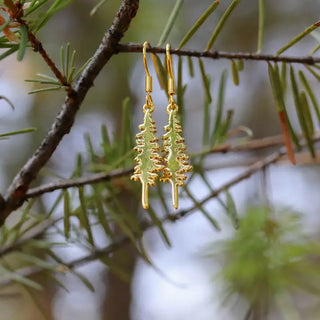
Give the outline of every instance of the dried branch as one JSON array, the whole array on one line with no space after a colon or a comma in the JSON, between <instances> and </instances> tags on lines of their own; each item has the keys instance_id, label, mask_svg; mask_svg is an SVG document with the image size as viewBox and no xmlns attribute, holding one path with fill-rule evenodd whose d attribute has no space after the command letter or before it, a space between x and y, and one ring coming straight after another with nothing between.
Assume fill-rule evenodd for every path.
<instances>
[{"instance_id":1,"label":"dried branch","mask_svg":"<svg viewBox=\"0 0 320 320\"><path fill-rule=\"evenodd\" d=\"M247 53L240 53L213 51L203 51L183 50L171 49L171 53L175 55L181 56L198 57L202 58L221 59L238 60L254 60L270 62L277 62L298 63L312 65L320 63L320 58L316 57L308 56L303 57L285 56L279 56L267 54ZM125 44L119 44L117 47L117 52L124 52L141 53L143 48L141 44L131 43ZM157 47L147 48L147 51L154 53L165 54L166 50L165 48Z\"/></svg>"},{"instance_id":2,"label":"dried branch","mask_svg":"<svg viewBox=\"0 0 320 320\"><path fill-rule=\"evenodd\" d=\"M99 73L115 52L119 41L127 30L139 7L139 0L123 0L121 5L111 26L104 36L100 45L93 57L91 61L82 73L74 88L73 92L67 96L64 104L60 112L54 122L51 129L36 151L18 173L9 187L1 204L0 217L0 227L10 213L21 206L25 200L25 195L31 182L34 180L41 169L50 158L52 154L61 141L65 134L69 133L73 124L76 115L88 91L92 86L95 79Z\"/></svg>"}]
</instances>

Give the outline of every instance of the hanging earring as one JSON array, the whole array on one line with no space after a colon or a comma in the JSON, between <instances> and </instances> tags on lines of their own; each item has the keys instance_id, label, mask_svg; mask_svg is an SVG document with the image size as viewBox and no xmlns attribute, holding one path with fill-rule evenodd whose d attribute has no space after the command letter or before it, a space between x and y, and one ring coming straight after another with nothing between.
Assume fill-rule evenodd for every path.
<instances>
[{"instance_id":1,"label":"hanging earring","mask_svg":"<svg viewBox=\"0 0 320 320\"><path fill-rule=\"evenodd\" d=\"M147 64L146 51L147 46L151 46L147 41L143 45L143 61L146 74L145 81L145 88L146 94L145 103L143 107L144 119L143 123L138 127L141 132L136 135L136 147L133 149L139 153L134 159L137 164L134 169L134 173L131 177L131 180L140 181L142 185L142 205L144 209L149 209L149 186L153 186L158 176L158 172L163 169L162 158L159 153L160 147L158 143L158 139L155 135L157 131L155 123L152 117L152 114L155 108L150 94L152 91L152 78L149 72Z\"/></svg>"},{"instance_id":2,"label":"hanging earring","mask_svg":"<svg viewBox=\"0 0 320 320\"><path fill-rule=\"evenodd\" d=\"M172 187L172 200L174 209L178 209L178 187L182 187L187 177L185 173L191 171L192 167L189 163L189 156L183 152L187 149L182 136L182 127L177 117L178 107L173 98L175 94L174 76L173 72L172 59L170 52L170 45L167 43L166 50L166 57L168 76L169 74L168 83L169 104L167 107L167 112L169 115L168 124L164 128L166 132L162 137L163 141L163 150L165 154L164 161L165 165L163 177L160 180L164 182L170 182Z\"/></svg>"}]
</instances>

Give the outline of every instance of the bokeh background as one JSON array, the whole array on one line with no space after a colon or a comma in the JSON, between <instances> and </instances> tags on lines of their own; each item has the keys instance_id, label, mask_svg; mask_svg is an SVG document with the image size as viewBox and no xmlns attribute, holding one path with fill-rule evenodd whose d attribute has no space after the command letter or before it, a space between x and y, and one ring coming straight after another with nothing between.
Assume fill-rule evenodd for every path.
<instances>
[{"instance_id":1,"label":"bokeh background","mask_svg":"<svg viewBox=\"0 0 320 320\"><path fill-rule=\"evenodd\" d=\"M50 284L49 279L41 278L37 280L47 283L46 290L38 295L39 303L33 301L20 288L14 288L17 294L0 296L0 319L45 319L36 304L40 304L49 319L66 320L73 319L116 320L130 319L124 315L128 309L132 320L179 320L239 319L232 305L222 303L221 285L214 276L222 266L214 259L206 259L206 252L219 240L231 237L235 231L220 205L215 201L210 201L206 207L222 226L222 230L218 233L199 212L174 224L164 225L173 247L167 248L157 230L148 230L144 237L144 243L156 268L152 268L135 256L128 258L132 274L131 283L123 284L121 280L116 280L101 262L94 262L80 268L94 286L96 292L91 292L77 279L69 275L62 276L62 281L69 288L69 292ZM99 148L101 124L105 124L111 137L120 138L123 99L130 96L131 116L137 126L142 120L141 107L144 101L144 72L141 54L133 53L120 53L113 57L98 77L84 102L71 132L65 137L40 177L39 182L49 181L58 176L68 177L73 170L77 153L85 153L84 134L89 133L96 148ZM50 127L64 100L64 92L53 92L28 95L33 86L23 80L33 78L36 73L48 73L47 68L37 54L29 50L23 62L18 62L14 55L0 62L0 94L9 98L15 106L15 111L10 110L4 101L0 101L0 128L4 132L30 126L38 128L36 132L1 141L1 153L0 188L4 191L17 171L33 152ZM285 161L271 167L230 189L240 215L250 206L264 206L267 202L278 208L284 208L301 213L304 228L309 233L316 233L319 228L318 208L320 204L319 192L320 170L315 164L293 167ZM251 129L255 138L278 134L280 130L273 101L265 62L245 62L245 68L240 77L240 86L236 87L232 82L229 60L204 60L206 71L212 78L211 91L214 100L218 93L218 80L223 69L227 68L229 72L226 89L225 109L235 109L234 127L242 125ZM44 46L55 61L59 61L60 47L68 42L77 52L76 64L81 65L94 53L104 33L110 25L121 1L108 0L92 18L89 14L96 2L75 0L71 5L57 14L38 35ZM318 19L320 6L316 0L266 1L266 27L263 53L274 53L295 35ZM255 52L257 43L258 1L243 0L232 15L215 45L214 50L238 52ZM122 42L142 42L147 41L156 46L174 4L173 0L141 0L139 10ZM202 109L204 97L200 74L196 67L195 78L190 78L184 64L184 83L188 84L185 96L185 110L184 133L190 153L200 151L203 113ZM244 165L264 154L251 152L239 155L217 155L210 157L208 178L216 188L244 169ZM191 26L212 1L185 0L181 11L169 36L170 43L174 49ZM230 1L224 1L188 44L187 49L204 50L211 33ZM158 107L154 116L159 129L166 123L166 96L155 80L153 98ZM309 37L287 52L292 55L306 55L317 42ZM208 190L195 178L190 187L198 199L203 198ZM83 251L70 245L61 253L70 258L81 256ZM50 206L55 198L54 193L43 198L39 208ZM188 206L188 199L181 201L181 207ZM293 116L293 121L296 127L298 122ZM318 319L312 314L309 319ZM176 69L177 60L173 57Z\"/></svg>"}]
</instances>

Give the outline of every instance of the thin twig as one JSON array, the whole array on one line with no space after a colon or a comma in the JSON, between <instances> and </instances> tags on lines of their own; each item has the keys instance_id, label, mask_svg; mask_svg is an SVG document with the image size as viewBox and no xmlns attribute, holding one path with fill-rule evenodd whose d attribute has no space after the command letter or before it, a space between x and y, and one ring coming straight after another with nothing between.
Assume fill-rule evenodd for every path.
<instances>
[{"instance_id":1,"label":"thin twig","mask_svg":"<svg viewBox=\"0 0 320 320\"><path fill-rule=\"evenodd\" d=\"M21 19L21 23L23 23L26 27L28 31L28 38L34 51L39 53L42 57L51 70L59 81L61 85L66 87L70 95L72 92L72 88L70 84L68 83L66 78L57 67L53 60L52 60L40 41L31 31L30 33L29 26L22 20Z\"/></svg>"},{"instance_id":2,"label":"thin twig","mask_svg":"<svg viewBox=\"0 0 320 320\"><path fill-rule=\"evenodd\" d=\"M298 63L312 65L320 62L320 58L318 57L307 56L303 57L285 56L279 56L268 54L246 53L223 52L221 51L205 51L183 50L171 49L171 53L175 55L182 56L196 57L216 59L243 60L252 60L276 62ZM124 52L141 53L143 48L141 44L131 43L125 44L119 44L117 47L117 52ZM167 49L160 47L151 47L146 49L149 52L161 54L165 54Z\"/></svg>"},{"instance_id":3,"label":"thin twig","mask_svg":"<svg viewBox=\"0 0 320 320\"><path fill-rule=\"evenodd\" d=\"M279 160L282 156L286 154L286 150L282 147L278 152L273 153L249 166L245 171L229 181L224 184L215 190L210 194L198 203L197 206L193 206L170 215L165 218L165 220L175 221L191 213L197 209L199 205L201 206L205 204L205 203L213 198L217 197L220 193L226 190L244 180L248 178L256 172L262 169Z\"/></svg>"},{"instance_id":4,"label":"thin twig","mask_svg":"<svg viewBox=\"0 0 320 320\"><path fill-rule=\"evenodd\" d=\"M256 139L253 139L246 142L236 144L234 143L224 143L220 145L214 147L201 153L201 154L214 153L240 152L255 151L262 149L283 145L284 143L283 134ZM320 139L320 132L318 131L313 134L313 142L318 142ZM303 135L298 135L302 143L303 141Z\"/></svg>"},{"instance_id":5,"label":"thin twig","mask_svg":"<svg viewBox=\"0 0 320 320\"><path fill-rule=\"evenodd\" d=\"M81 266L88 263L89 262L94 261L100 258L100 257L107 256L119 249L130 243L130 239L128 237L124 236L107 246L101 249L97 249L95 250L91 253L90 254L80 258L75 259L65 265L66 267L70 269Z\"/></svg>"},{"instance_id":6,"label":"thin twig","mask_svg":"<svg viewBox=\"0 0 320 320\"><path fill-rule=\"evenodd\" d=\"M123 0L111 26L104 36L100 45L89 64L81 74L79 79L75 85L72 94L68 94L60 112L56 118L50 130L36 151L30 158L15 177L8 189L5 195L5 201L1 203L0 214L0 227L10 213L21 206L25 200L25 196L30 184L36 177L41 169L47 162L63 138L71 129L73 125L75 117L87 93L92 86L95 79L99 73L115 52L117 45L129 27L131 21L136 14L139 6L139 0Z\"/></svg>"},{"instance_id":7,"label":"thin twig","mask_svg":"<svg viewBox=\"0 0 320 320\"><path fill-rule=\"evenodd\" d=\"M281 135L274 135L276 136L272 136L259 139L255 139L239 144L236 145L231 143L225 143L212 148L209 152L212 153L217 153L238 152L255 151L257 150L283 145L283 136Z\"/></svg>"},{"instance_id":8,"label":"thin twig","mask_svg":"<svg viewBox=\"0 0 320 320\"><path fill-rule=\"evenodd\" d=\"M89 184L93 184L108 181L112 179L117 178L131 174L133 172L133 168L129 168L127 169L116 169L110 172L106 173L101 173L93 174L87 177L83 177L76 179L65 180L54 182L38 187L33 188L28 190L25 196L27 198L33 198L49 192L52 192L56 190L66 189L72 187L78 187Z\"/></svg>"},{"instance_id":9,"label":"thin twig","mask_svg":"<svg viewBox=\"0 0 320 320\"><path fill-rule=\"evenodd\" d=\"M28 38L32 47L34 51L39 53L42 57L48 66L54 74L62 86L65 86L67 89L67 91L70 95L72 92L72 88L70 84L69 85L65 77L57 67L53 60L52 60L40 41L32 31L31 33L28 23L23 19L24 11L21 3L17 2L7 1L8 10L9 8L8 13L11 19L19 24L24 26L27 30Z\"/></svg>"}]
</instances>

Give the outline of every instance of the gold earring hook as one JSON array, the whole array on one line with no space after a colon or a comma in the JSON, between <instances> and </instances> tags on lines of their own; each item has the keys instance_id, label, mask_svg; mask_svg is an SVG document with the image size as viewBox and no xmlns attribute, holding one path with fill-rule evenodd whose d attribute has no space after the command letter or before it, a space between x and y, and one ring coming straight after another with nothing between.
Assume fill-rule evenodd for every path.
<instances>
[{"instance_id":1,"label":"gold earring hook","mask_svg":"<svg viewBox=\"0 0 320 320\"><path fill-rule=\"evenodd\" d=\"M170 52L170 44L167 44L166 47L166 56L167 68L169 77L168 82L168 94L171 96L175 94L174 73L173 75L173 73L172 58Z\"/></svg>"},{"instance_id":2,"label":"gold earring hook","mask_svg":"<svg viewBox=\"0 0 320 320\"><path fill-rule=\"evenodd\" d=\"M146 74L145 79L145 90L148 94L152 92L152 77L149 72L148 65L147 67L147 62L146 51L147 47L151 47L150 43L146 41L143 45L143 61Z\"/></svg>"}]
</instances>

